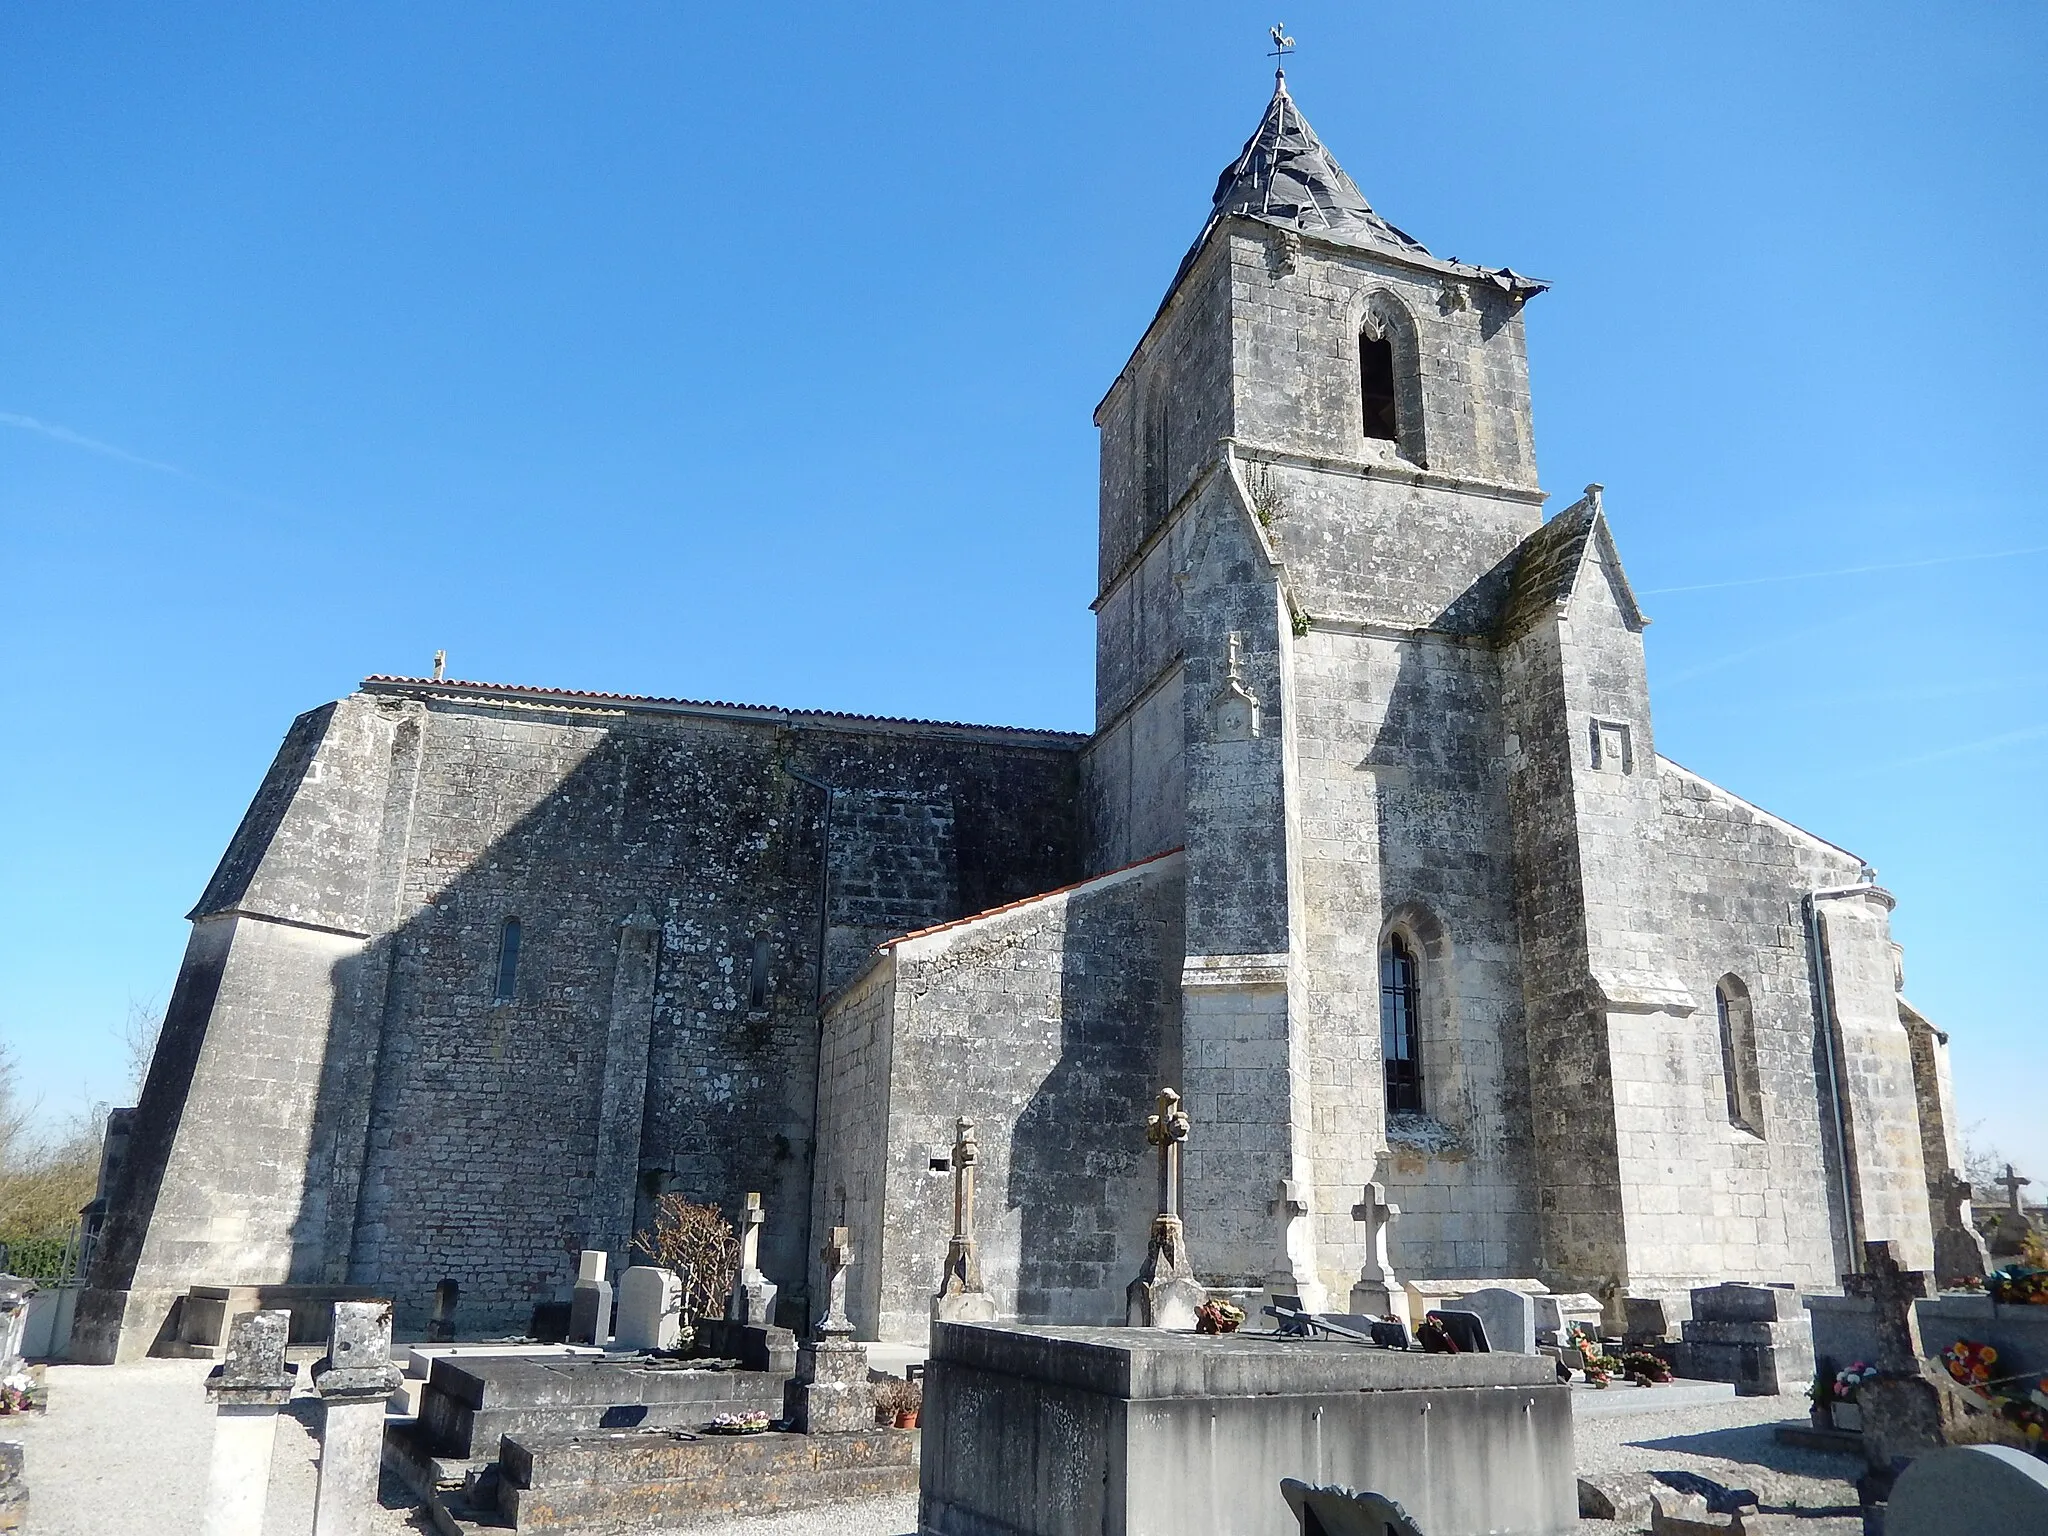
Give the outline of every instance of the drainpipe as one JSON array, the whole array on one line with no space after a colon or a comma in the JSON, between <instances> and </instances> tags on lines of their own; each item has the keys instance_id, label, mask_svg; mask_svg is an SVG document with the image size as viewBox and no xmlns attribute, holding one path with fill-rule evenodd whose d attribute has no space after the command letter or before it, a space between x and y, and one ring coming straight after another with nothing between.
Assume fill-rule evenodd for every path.
<instances>
[{"instance_id":1,"label":"drainpipe","mask_svg":"<svg viewBox=\"0 0 2048 1536\"><path fill-rule=\"evenodd\" d=\"M827 966L827 941L829 929L830 865L830 840L835 793L834 787L784 764L782 770L793 779L821 791L825 798L821 840L821 865L816 972L816 1005L820 1011L820 1023L822 1027L822 1005L826 996Z\"/></svg>"},{"instance_id":2,"label":"drainpipe","mask_svg":"<svg viewBox=\"0 0 2048 1536\"><path fill-rule=\"evenodd\" d=\"M1817 902L1860 893L1868 887L1856 886L1811 891L1802 899L1809 950L1815 970L1817 1018L1822 1033L1830 1104L1837 1144L1838 1177L1847 1233L1848 1272L1862 1272L1861 1226L1855 1204L1846 1113L1842 1098L1837 1061L1839 1038L1832 1006L1832 972L1820 927Z\"/></svg>"}]
</instances>

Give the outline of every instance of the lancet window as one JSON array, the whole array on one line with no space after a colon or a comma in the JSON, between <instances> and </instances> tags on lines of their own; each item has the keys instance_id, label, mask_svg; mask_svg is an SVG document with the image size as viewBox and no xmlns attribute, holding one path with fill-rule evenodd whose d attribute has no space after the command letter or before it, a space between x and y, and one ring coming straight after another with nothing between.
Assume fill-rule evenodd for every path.
<instances>
[{"instance_id":1,"label":"lancet window","mask_svg":"<svg viewBox=\"0 0 2048 1536\"><path fill-rule=\"evenodd\" d=\"M1418 1039L1420 1004L1420 976L1415 954L1402 934L1392 933L1385 939L1380 956L1381 990L1382 1055L1388 1113L1417 1112L1423 1109Z\"/></svg>"}]
</instances>

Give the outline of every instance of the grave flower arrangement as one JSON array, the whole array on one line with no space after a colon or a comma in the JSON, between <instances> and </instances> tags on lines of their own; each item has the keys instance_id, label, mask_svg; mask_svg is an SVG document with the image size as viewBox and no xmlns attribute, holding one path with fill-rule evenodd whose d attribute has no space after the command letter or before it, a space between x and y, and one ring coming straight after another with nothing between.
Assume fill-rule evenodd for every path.
<instances>
[{"instance_id":1,"label":"grave flower arrangement","mask_svg":"<svg viewBox=\"0 0 2048 1536\"><path fill-rule=\"evenodd\" d=\"M1669 1364L1656 1354L1646 1350L1626 1351L1620 1358L1620 1365L1630 1381L1642 1386L1669 1383L1673 1378Z\"/></svg>"},{"instance_id":2,"label":"grave flower arrangement","mask_svg":"<svg viewBox=\"0 0 2048 1536\"><path fill-rule=\"evenodd\" d=\"M1832 1388L1828 1400L1833 1402L1854 1403L1858 1400L1860 1388L1880 1374L1875 1366L1859 1361L1836 1372L1832 1382Z\"/></svg>"},{"instance_id":3,"label":"grave flower arrangement","mask_svg":"<svg viewBox=\"0 0 2048 1536\"><path fill-rule=\"evenodd\" d=\"M1200 1334L1221 1335L1235 1332L1245 1322L1247 1314L1243 1309L1227 1299L1215 1297L1196 1309L1196 1332Z\"/></svg>"},{"instance_id":4,"label":"grave flower arrangement","mask_svg":"<svg viewBox=\"0 0 2048 1536\"><path fill-rule=\"evenodd\" d=\"M729 1435L755 1434L764 1432L769 1428L770 1418L765 1411L742 1411L718 1415L705 1426L707 1433Z\"/></svg>"},{"instance_id":5,"label":"grave flower arrangement","mask_svg":"<svg viewBox=\"0 0 2048 1536\"><path fill-rule=\"evenodd\" d=\"M1967 1340L1959 1340L1941 1351L1941 1359L1953 1379L1966 1386L1983 1387L1991 1381L1999 1353L1994 1347Z\"/></svg>"},{"instance_id":6,"label":"grave flower arrangement","mask_svg":"<svg viewBox=\"0 0 2048 1536\"><path fill-rule=\"evenodd\" d=\"M1995 1303L2011 1305L2048 1305L2048 1271L2023 1264L2016 1264L1995 1271L1986 1277L1985 1285Z\"/></svg>"},{"instance_id":7,"label":"grave flower arrangement","mask_svg":"<svg viewBox=\"0 0 2048 1536\"><path fill-rule=\"evenodd\" d=\"M917 1427L922 1403L922 1382L891 1378L877 1383L873 1395L877 1425L910 1428Z\"/></svg>"},{"instance_id":8,"label":"grave flower arrangement","mask_svg":"<svg viewBox=\"0 0 2048 1536\"><path fill-rule=\"evenodd\" d=\"M1625 1371L1625 1358L1619 1359L1603 1352L1600 1342L1584 1324L1573 1322L1568 1329L1569 1346L1576 1351L1580 1367L1588 1384L1599 1387L1606 1386L1615 1372ZM1668 1372L1663 1379L1669 1380Z\"/></svg>"}]
</instances>

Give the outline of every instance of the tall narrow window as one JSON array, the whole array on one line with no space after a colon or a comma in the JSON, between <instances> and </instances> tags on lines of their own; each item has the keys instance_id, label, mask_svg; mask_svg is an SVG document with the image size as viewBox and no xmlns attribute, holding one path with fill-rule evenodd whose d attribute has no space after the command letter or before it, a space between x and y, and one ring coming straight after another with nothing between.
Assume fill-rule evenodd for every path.
<instances>
[{"instance_id":1,"label":"tall narrow window","mask_svg":"<svg viewBox=\"0 0 2048 1536\"><path fill-rule=\"evenodd\" d=\"M754 939L749 970L749 1009L759 1010L767 1007L769 984L769 968L771 952L770 942L767 937L761 936Z\"/></svg>"},{"instance_id":2,"label":"tall narrow window","mask_svg":"<svg viewBox=\"0 0 2048 1536\"><path fill-rule=\"evenodd\" d=\"M1399 933L1389 935L1381 951L1381 994L1383 1062L1386 1090L1386 1106L1388 1113L1419 1112L1422 1108L1420 1064L1417 1043L1419 1004L1418 968L1412 949Z\"/></svg>"},{"instance_id":3,"label":"tall narrow window","mask_svg":"<svg viewBox=\"0 0 2048 1536\"><path fill-rule=\"evenodd\" d=\"M515 997L521 938L521 923L517 917L508 917L503 921L493 997L498 1001L510 1001Z\"/></svg>"},{"instance_id":4,"label":"tall narrow window","mask_svg":"<svg viewBox=\"0 0 2048 1536\"><path fill-rule=\"evenodd\" d=\"M1399 423L1397 406L1394 355L1392 341L1361 333L1359 347L1364 435L1370 439L1399 441Z\"/></svg>"},{"instance_id":5,"label":"tall narrow window","mask_svg":"<svg viewBox=\"0 0 2048 1536\"><path fill-rule=\"evenodd\" d=\"M1730 1123L1759 1137L1764 1133L1762 1097L1754 1021L1748 991L1739 978L1729 974L1716 986L1716 999L1728 1116Z\"/></svg>"}]
</instances>

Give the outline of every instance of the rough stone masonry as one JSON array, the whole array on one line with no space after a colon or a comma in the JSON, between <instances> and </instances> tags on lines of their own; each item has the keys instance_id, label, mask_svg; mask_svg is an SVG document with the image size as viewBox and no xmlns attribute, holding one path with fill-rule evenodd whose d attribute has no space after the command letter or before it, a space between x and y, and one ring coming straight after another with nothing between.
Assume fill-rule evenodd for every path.
<instances>
[{"instance_id":1,"label":"rough stone masonry","mask_svg":"<svg viewBox=\"0 0 2048 1536\"><path fill-rule=\"evenodd\" d=\"M100 1360L147 1351L188 1285L305 1282L378 1286L415 1330L452 1279L461 1331L504 1331L561 1290L577 1250L623 1251L655 1194L673 1189L737 1212L747 1191L767 1197L760 1263L797 1327L820 1301L814 1253L827 1228L851 1230L850 1311L863 1335L923 1338L949 1242L953 1124L979 1129L983 1280L1004 1314L1046 1323L1110 1322L1144 1256L1152 1196L1140 1123L1159 1086L1179 1086L1194 1121L1182 1205L1204 1281L1344 1296L1368 1255L1351 1207L1369 1182L1403 1211L1393 1263L1416 1279L1532 1274L1607 1301L1734 1279L1829 1284L1874 1239L1923 1269L1957 1152L1941 1033L1903 1002L1887 894L1860 859L1658 756L1636 603L1597 486L1546 522L1535 464L1522 310L1545 286L1513 271L1440 259L1376 214L1303 120L1281 81L1157 312L1102 402L1096 730L1072 734L384 676L297 719L192 917L193 932L79 1313L75 1348Z\"/></svg>"}]
</instances>

